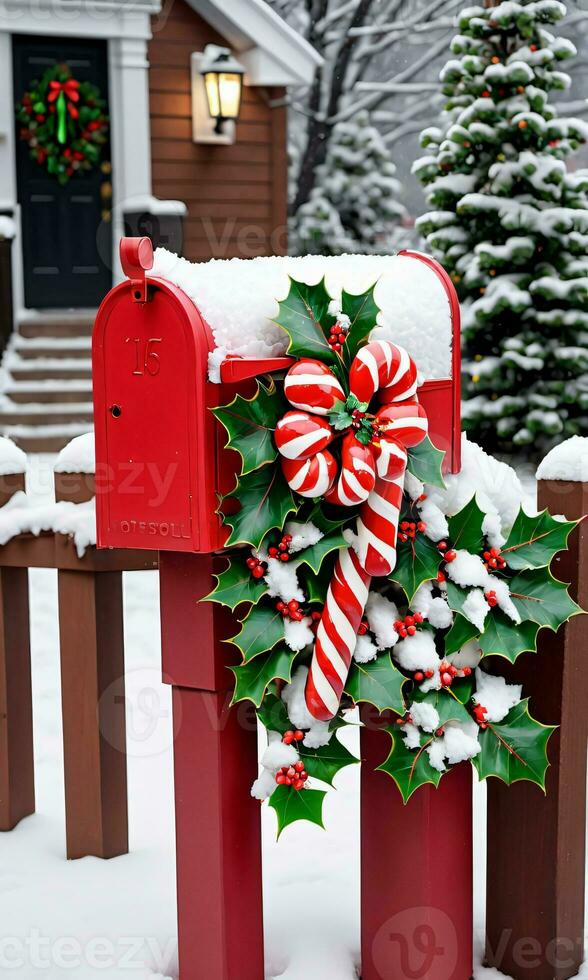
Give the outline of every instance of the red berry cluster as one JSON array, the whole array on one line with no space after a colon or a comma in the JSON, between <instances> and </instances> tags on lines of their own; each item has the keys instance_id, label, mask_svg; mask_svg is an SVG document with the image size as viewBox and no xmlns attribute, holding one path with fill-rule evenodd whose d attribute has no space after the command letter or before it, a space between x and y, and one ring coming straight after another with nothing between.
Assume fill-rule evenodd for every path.
<instances>
[{"instance_id":1,"label":"red berry cluster","mask_svg":"<svg viewBox=\"0 0 588 980\"><path fill-rule=\"evenodd\" d=\"M278 772L276 776L276 783L280 785L292 786L294 790L299 791L303 789L308 778L308 774L305 772L303 761L299 761L290 766L283 766Z\"/></svg>"},{"instance_id":2,"label":"red berry cluster","mask_svg":"<svg viewBox=\"0 0 588 980\"><path fill-rule=\"evenodd\" d=\"M417 625L422 623L424 618L422 613L416 612L416 613L407 615L403 620L396 620L394 623L394 628L401 638L414 635L417 631Z\"/></svg>"},{"instance_id":3,"label":"red berry cluster","mask_svg":"<svg viewBox=\"0 0 588 980\"><path fill-rule=\"evenodd\" d=\"M299 609L300 604L297 600L293 599L286 603L280 600L276 603L276 609L285 619L289 619L295 621L301 621L304 617L304 613Z\"/></svg>"},{"instance_id":4,"label":"red berry cluster","mask_svg":"<svg viewBox=\"0 0 588 980\"><path fill-rule=\"evenodd\" d=\"M294 742L298 742L303 740L305 736L303 731L297 730L289 730L284 733L282 738L282 742L287 745L290 745Z\"/></svg>"},{"instance_id":5,"label":"red berry cluster","mask_svg":"<svg viewBox=\"0 0 588 980\"><path fill-rule=\"evenodd\" d=\"M495 607L498 603L498 601L495 590L491 590L485 593L485 598L487 602L490 607Z\"/></svg>"},{"instance_id":6,"label":"red berry cluster","mask_svg":"<svg viewBox=\"0 0 588 980\"><path fill-rule=\"evenodd\" d=\"M457 556L457 552L453 549L449 549L447 541L443 540L437 543L437 548L442 554L443 559L446 563L450 563L455 560ZM445 581L445 576L443 579L439 579L439 581Z\"/></svg>"},{"instance_id":7,"label":"red berry cluster","mask_svg":"<svg viewBox=\"0 0 588 980\"><path fill-rule=\"evenodd\" d=\"M252 556L247 559L246 564L252 575L255 579L260 579L266 574L266 565L257 557Z\"/></svg>"},{"instance_id":8,"label":"red berry cluster","mask_svg":"<svg viewBox=\"0 0 588 980\"><path fill-rule=\"evenodd\" d=\"M358 635L361 636L366 635L369 629L369 624L367 619L363 618L360 623L358 630Z\"/></svg>"},{"instance_id":9,"label":"red berry cluster","mask_svg":"<svg viewBox=\"0 0 588 980\"><path fill-rule=\"evenodd\" d=\"M330 334L328 338L328 342L332 349L338 352L341 350L347 338L348 328L337 322L330 329Z\"/></svg>"},{"instance_id":10,"label":"red berry cluster","mask_svg":"<svg viewBox=\"0 0 588 980\"><path fill-rule=\"evenodd\" d=\"M472 671L472 667L465 667L459 670L452 664L445 661L443 661L440 666L440 679L443 687L450 687L456 677L467 677L471 675Z\"/></svg>"},{"instance_id":11,"label":"red berry cluster","mask_svg":"<svg viewBox=\"0 0 588 980\"><path fill-rule=\"evenodd\" d=\"M433 677L434 673L433 670L428 669L427 671L417 670L413 676L414 680L418 683L422 682L425 678L429 679Z\"/></svg>"},{"instance_id":12,"label":"red berry cluster","mask_svg":"<svg viewBox=\"0 0 588 980\"><path fill-rule=\"evenodd\" d=\"M501 549L494 547L489 550L484 552L483 555L485 566L489 571L502 570L506 567L506 561L501 556Z\"/></svg>"},{"instance_id":13,"label":"red berry cluster","mask_svg":"<svg viewBox=\"0 0 588 980\"><path fill-rule=\"evenodd\" d=\"M272 546L268 548L268 553L270 557L286 562L290 560L290 556L289 547L292 540L292 535L285 533L277 546Z\"/></svg>"},{"instance_id":14,"label":"red berry cluster","mask_svg":"<svg viewBox=\"0 0 588 980\"><path fill-rule=\"evenodd\" d=\"M488 725L486 718L487 718L487 708L479 704L474 706L473 711L474 717L476 721L482 729L486 729Z\"/></svg>"},{"instance_id":15,"label":"red berry cluster","mask_svg":"<svg viewBox=\"0 0 588 980\"><path fill-rule=\"evenodd\" d=\"M426 530L427 524L423 521L415 522L403 521L400 525L400 532L398 536L401 542L405 542L410 539L414 541L417 531L423 534Z\"/></svg>"}]
</instances>

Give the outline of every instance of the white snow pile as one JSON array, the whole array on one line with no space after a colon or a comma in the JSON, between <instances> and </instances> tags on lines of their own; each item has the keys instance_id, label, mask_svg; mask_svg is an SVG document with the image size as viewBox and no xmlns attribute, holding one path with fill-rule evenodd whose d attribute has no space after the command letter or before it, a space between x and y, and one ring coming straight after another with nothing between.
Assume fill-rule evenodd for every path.
<instances>
[{"instance_id":1,"label":"white snow pile","mask_svg":"<svg viewBox=\"0 0 588 980\"><path fill-rule=\"evenodd\" d=\"M483 528L492 547L500 547L506 539L507 533L514 522L524 497L524 490L514 469L484 452L483 448L468 440L466 433L462 435L462 467L460 473L445 475L446 489L427 487L427 502L438 507L442 514L451 516L459 512L475 495L479 507L486 515ZM414 488L410 494L416 493Z\"/></svg>"},{"instance_id":2,"label":"white snow pile","mask_svg":"<svg viewBox=\"0 0 588 980\"><path fill-rule=\"evenodd\" d=\"M539 466L536 473L537 479L576 482L588 482L588 437L582 437L575 435L553 448L543 460Z\"/></svg>"},{"instance_id":3,"label":"white snow pile","mask_svg":"<svg viewBox=\"0 0 588 980\"><path fill-rule=\"evenodd\" d=\"M491 675L477 668L476 673L476 692L472 697L475 702L486 708L486 720L492 723L498 723L503 720L511 709L521 701L522 691L522 685L507 684L503 677Z\"/></svg>"},{"instance_id":4,"label":"white snow pile","mask_svg":"<svg viewBox=\"0 0 588 980\"><path fill-rule=\"evenodd\" d=\"M289 551L292 554L312 546L322 539L323 533L310 521L305 524L293 521L288 521L285 526L284 531L292 536L289 546Z\"/></svg>"},{"instance_id":5,"label":"white snow pile","mask_svg":"<svg viewBox=\"0 0 588 980\"><path fill-rule=\"evenodd\" d=\"M474 720L466 722L448 721L444 727L444 735L434 739L426 749L431 765L439 771L443 772L446 768L446 760L451 766L470 759L481 751L481 746L478 740L478 726Z\"/></svg>"},{"instance_id":6,"label":"white snow pile","mask_svg":"<svg viewBox=\"0 0 588 980\"><path fill-rule=\"evenodd\" d=\"M7 216L0 215L0 239L13 239L16 235L16 225L13 219Z\"/></svg>"},{"instance_id":7,"label":"white snow pile","mask_svg":"<svg viewBox=\"0 0 588 980\"><path fill-rule=\"evenodd\" d=\"M329 723L315 719L308 710L304 694L308 671L307 667L301 666L296 671L290 684L284 686L281 696L293 727L306 732L303 744L310 748L318 748L329 743L332 734L329 730Z\"/></svg>"},{"instance_id":8,"label":"white snow pile","mask_svg":"<svg viewBox=\"0 0 588 980\"><path fill-rule=\"evenodd\" d=\"M0 545L4 545L16 535L28 533L37 536L43 532L52 532L70 536L73 540L79 557L83 556L87 547L96 544L96 527L95 498L83 503L77 504L67 501L37 505L32 504L25 492L19 491L10 498L0 510Z\"/></svg>"},{"instance_id":9,"label":"white snow pile","mask_svg":"<svg viewBox=\"0 0 588 980\"><path fill-rule=\"evenodd\" d=\"M521 621L520 616L510 597L510 592L506 581L490 574L481 558L464 550L457 550L455 560L446 566L446 574L457 585L463 588L473 587L469 593L463 607L464 614L479 628L483 629L485 617L490 608L485 598L485 593L494 591L499 606L511 620L517 624Z\"/></svg>"},{"instance_id":10,"label":"white snow pile","mask_svg":"<svg viewBox=\"0 0 588 980\"><path fill-rule=\"evenodd\" d=\"M317 284L324 276L327 288L339 307L342 290L359 294L376 283L375 298L381 310L373 338L388 339L405 347L414 358L423 377L432 379L449 377L451 373L451 318L448 298L441 280L426 264L408 256L345 255L335 256L308 255L303 257L276 256L247 259L211 260L204 263L192 263L161 248L156 250L152 274L168 280L182 289L194 303L211 328L217 348L210 356L209 369L210 381L220 381L219 366L227 353L244 356L269 357L284 354L288 345L287 334L272 320L278 313L278 300L285 299L289 289L288 275L307 284Z\"/></svg>"},{"instance_id":11,"label":"white snow pile","mask_svg":"<svg viewBox=\"0 0 588 980\"><path fill-rule=\"evenodd\" d=\"M432 626L436 628L442 629L450 627L453 621L453 614L444 596L433 596L433 584L430 582L425 582L417 591L413 597L411 607L414 612L422 613Z\"/></svg>"},{"instance_id":12,"label":"white snow pile","mask_svg":"<svg viewBox=\"0 0 588 980\"><path fill-rule=\"evenodd\" d=\"M75 437L59 452L53 471L61 473L82 473L91 474L95 473L95 448L94 431Z\"/></svg>"},{"instance_id":13,"label":"white snow pile","mask_svg":"<svg viewBox=\"0 0 588 980\"><path fill-rule=\"evenodd\" d=\"M399 612L397 606L389 599L377 592L370 591L365 611L370 630L374 635L377 650L384 650L392 647L399 641L399 635L393 626L394 622L399 619Z\"/></svg>"},{"instance_id":14,"label":"white snow pile","mask_svg":"<svg viewBox=\"0 0 588 980\"><path fill-rule=\"evenodd\" d=\"M11 439L4 437L0 437L0 476L25 473L27 465L27 459L26 455Z\"/></svg>"},{"instance_id":15,"label":"white snow pile","mask_svg":"<svg viewBox=\"0 0 588 980\"><path fill-rule=\"evenodd\" d=\"M393 651L393 656L404 670L411 673L418 670L430 670L437 671L441 661L436 650L435 641L432 633L428 631L418 631L412 636L408 636L397 643Z\"/></svg>"},{"instance_id":16,"label":"white snow pile","mask_svg":"<svg viewBox=\"0 0 588 980\"><path fill-rule=\"evenodd\" d=\"M251 787L251 796L260 801L264 801L272 794L276 787L276 775L283 766L291 766L299 760L299 756L293 745L287 745L282 742L278 733L271 732L269 744L261 759L262 771Z\"/></svg>"}]
</instances>

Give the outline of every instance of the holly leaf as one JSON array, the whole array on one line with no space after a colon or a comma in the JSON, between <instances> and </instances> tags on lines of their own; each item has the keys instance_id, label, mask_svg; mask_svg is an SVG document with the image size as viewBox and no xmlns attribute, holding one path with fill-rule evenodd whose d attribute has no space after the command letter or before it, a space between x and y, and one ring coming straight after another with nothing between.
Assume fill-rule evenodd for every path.
<instances>
[{"instance_id":1,"label":"holly leaf","mask_svg":"<svg viewBox=\"0 0 588 980\"><path fill-rule=\"evenodd\" d=\"M391 581L398 583L404 590L410 603L417 589L425 582L436 579L441 558L440 554L435 544L424 535L419 533L414 540L406 542L398 542L397 561L396 565L389 577Z\"/></svg>"},{"instance_id":2,"label":"holly leaf","mask_svg":"<svg viewBox=\"0 0 588 980\"><path fill-rule=\"evenodd\" d=\"M350 413L344 408L340 410L336 409L329 413L329 424L337 431L343 431L349 428L353 424L353 419Z\"/></svg>"},{"instance_id":3,"label":"holly leaf","mask_svg":"<svg viewBox=\"0 0 588 980\"><path fill-rule=\"evenodd\" d=\"M535 652L537 648L537 635L540 627L534 622L526 620L517 625L500 609L494 609L486 619L484 632L479 639L479 644L485 656L494 655L500 656L514 663L520 654L527 651Z\"/></svg>"},{"instance_id":4,"label":"holly leaf","mask_svg":"<svg viewBox=\"0 0 588 980\"><path fill-rule=\"evenodd\" d=\"M305 569L301 568L301 575L303 579L305 593L309 603L325 603L328 590L332 576L335 560L335 555L331 560L327 559L326 563L322 565L320 572L316 574L309 569Z\"/></svg>"},{"instance_id":5,"label":"holly leaf","mask_svg":"<svg viewBox=\"0 0 588 980\"><path fill-rule=\"evenodd\" d=\"M439 728L451 720L462 722L470 722L471 716L465 707L460 698L456 697L449 689L444 689L437 691L430 691L424 694L417 687L411 696L412 702L424 703L428 704L435 708L439 714L440 724ZM474 689L472 684L470 689Z\"/></svg>"},{"instance_id":6,"label":"holly leaf","mask_svg":"<svg viewBox=\"0 0 588 980\"><path fill-rule=\"evenodd\" d=\"M325 535L340 529L344 526L349 523L349 516L331 518L324 513L323 500L316 503L306 519L309 523L313 523ZM331 508L333 513L341 512L342 508L336 508Z\"/></svg>"},{"instance_id":7,"label":"holly leaf","mask_svg":"<svg viewBox=\"0 0 588 980\"><path fill-rule=\"evenodd\" d=\"M556 553L567 548L568 537L577 524L577 521L557 521L545 510L538 515L528 516L521 507L511 530L507 541L502 549L503 556L511 569L521 570L548 566Z\"/></svg>"},{"instance_id":8,"label":"holly leaf","mask_svg":"<svg viewBox=\"0 0 588 980\"><path fill-rule=\"evenodd\" d=\"M406 709L402 693L402 689L406 679L392 662L390 653L385 652L373 660L362 664L353 661L350 670L345 687L345 691L356 703L365 702L373 704L380 713L390 710L402 715Z\"/></svg>"},{"instance_id":9,"label":"holly leaf","mask_svg":"<svg viewBox=\"0 0 588 980\"><path fill-rule=\"evenodd\" d=\"M437 787L443 774L430 764L428 755L425 749L432 739L423 742L420 749L408 749L405 744L400 731L395 727L390 726L385 729L391 737L392 743L391 749L388 757L377 769L386 773L393 779L401 793L404 802L406 803L414 792L421 786L429 783Z\"/></svg>"},{"instance_id":10,"label":"holly leaf","mask_svg":"<svg viewBox=\"0 0 588 980\"><path fill-rule=\"evenodd\" d=\"M240 454L242 462L241 474L246 474L273 461L278 456L273 437L276 424L287 409L285 400L272 381L268 388L257 381L257 392L251 399L247 399L238 394L230 404L213 409L213 413L224 427L228 435L225 447L236 451Z\"/></svg>"},{"instance_id":11,"label":"holly leaf","mask_svg":"<svg viewBox=\"0 0 588 980\"><path fill-rule=\"evenodd\" d=\"M341 312L350 318L350 326L344 350L345 364L350 365L358 350L366 339L371 331L377 324L377 319L380 309L374 298L375 284L361 294L353 294L342 290Z\"/></svg>"},{"instance_id":12,"label":"holly leaf","mask_svg":"<svg viewBox=\"0 0 588 980\"><path fill-rule=\"evenodd\" d=\"M456 678L451 686L451 692L454 697L464 705L468 704L474 692L475 684L475 678L473 674L468 677L460 678Z\"/></svg>"},{"instance_id":13,"label":"holly leaf","mask_svg":"<svg viewBox=\"0 0 588 980\"><path fill-rule=\"evenodd\" d=\"M332 785L335 776L343 767L360 762L338 739L334 734L329 744L318 748L309 748L300 742L296 747L300 757L304 762L307 773L312 777Z\"/></svg>"},{"instance_id":14,"label":"holly leaf","mask_svg":"<svg viewBox=\"0 0 588 980\"><path fill-rule=\"evenodd\" d=\"M468 619L467 615L464 611L464 605L468 596L468 591L458 586L450 580L448 579L446 583L447 587L446 598L450 607L454 612L458 613L466 619Z\"/></svg>"},{"instance_id":15,"label":"holly leaf","mask_svg":"<svg viewBox=\"0 0 588 980\"><path fill-rule=\"evenodd\" d=\"M453 549L461 548L475 554L482 550L484 541L482 527L485 515L478 506L475 494L461 511L448 519L449 533Z\"/></svg>"},{"instance_id":16,"label":"holly leaf","mask_svg":"<svg viewBox=\"0 0 588 980\"><path fill-rule=\"evenodd\" d=\"M276 811L278 826L278 840L285 827L300 820L306 820L324 829L322 809L326 791L321 790L305 789L297 791L287 785L279 785L269 798L269 805Z\"/></svg>"},{"instance_id":17,"label":"holly leaf","mask_svg":"<svg viewBox=\"0 0 588 980\"><path fill-rule=\"evenodd\" d=\"M487 729L480 730L479 737L481 751L472 761L481 779L485 779L491 776L497 777L509 785L520 780L527 780L535 783L545 790L545 776L548 765L547 748L548 741L556 726L545 726L531 717L528 710L528 698L511 709L502 722L489 724Z\"/></svg>"},{"instance_id":18,"label":"holly leaf","mask_svg":"<svg viewBox=\"0 0 588 980\"><path fill-rule=\"evenodd\" d=\"M257 710L257 716L261 722L268 731L275 731L282 735L287 731L292 729L292 725L289 720L284 703L281 698L274 694L267 694L264 698L262 704Z\"/></svg>"},{"instance_id":19,"label":"holly leaf","mask_svg":"<svg viewBox=\"0 0 588 980\"><path fill-rule=\"evenodd\" d=\"M241 630L227 641L238 647L243 656L243 663L247 663L254 658L270 650L280 641L284 640L284 618L276 609L266 606L254 606L245 619L241 621Z\"/></svg>"},{"instance_id":20,"label":"holly leaf","mask_svg":"<svg viewBox=\"0 0 588 980\"><path fill-rule=\"evenodd\" d=\"M338 530L333 533L322 538L315 544L296 554L296 559L302 563L308 565L318 576L323 562L327 555L342 548L347 548L348 545L341 531Z\"/></svg>"},{"instance_id":21,"label":"holly leaf","mask_svg":"<svg viewBox=\"0 0 588 980\"><path fill-rule=\"evenodd\" d=\"M446 488L441 469L445 456L445 452L438 450L427 436L418 446L409 450L407 468L409 472L423 483L441 488Z\"/></svg>"},{"instance_id":22,"label":"holly leaf","mask_svg":"<svg viewBox=\"0 0 588 980\"><path fill-rule=\"evenodd\" d=\"M295 658L294 653L284 646L280 646L263 657L257 657L248 663L228 668L235 674L235 689L231 703L232 705L244 700L251 700L258 708L262 703L267 686L272 680L279 678L290 683L292 666Z\"/></svg>"},{"instance_id":23,"label":"holly leaf","mask_svg":"<svg viewBox=\"0 0 588 980\"><path fill-rule=\"evenodd\" d=\"M285 330L291 339L286 353L296 357L315 357L325 363L337 363L337 356L328 343L324 327L329 327L336 322L335 317L328 315L328 307L332 299L326 289L324 278L318 283L310 286L289 277L290 287L287 297L279 303L279 312L274 321Z\"/></svg>"},{"instance_id":24,"label":"holly leaf","mask_svg":"<svg viewBox=\"0 0 588 980\"><path fill-rule=\"evenodd\" d=\"M225 545L249 544L258 549L266 534L273 528L282 528L288 514L297 510L291 491L283 477L280 467L264 467L240 477L234 490L223 499L237 501L241 507L235 514L223 514L223 522L232 529Z\"/></svg>"},{"instance_id":25,"label":"holly leaf","mask_svg":"<svg viewBox=\"0 0 588 980\"><path fill-rule=\"evenodd\" d=\"M233 611L242 601L256 604L267 591L267 585L263 579L254 579L244 560L238 557L231 557L228 565L220 574L215 574L216 584L214 588L202 601L210 601L225 605Z\"/></svg>"},{"instance_id":26,"label":"holly leaf","mask_svg":"<svg viewBox=\"0 0 588 980\"><path fill-rule=\"evenodd\" d=\"M521 572L509 582L512 600L523 620L530 620L540 626L546 626L555 631L572 616L582 611L569 595L567 585L555 579L546 567Z\"/></svg>"},{"instance_id":27,"label":"holly leaf","mask_svg":"<svg viewBox=\"0 0 588 980\"><path fill-rule=\"evenodd\" d=\"M460 650L468 642L475 637L479 635L479 629L464 616L457 612L452 626L445 637L445 656L448 656Z\"/></svg>"}]
</instances>

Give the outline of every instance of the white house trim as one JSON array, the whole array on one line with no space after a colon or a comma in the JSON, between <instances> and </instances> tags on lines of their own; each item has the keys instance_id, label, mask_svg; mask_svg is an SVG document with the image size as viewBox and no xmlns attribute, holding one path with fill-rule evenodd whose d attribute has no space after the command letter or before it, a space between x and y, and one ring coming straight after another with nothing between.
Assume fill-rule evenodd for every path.
<instances>
[{"instance_id":1,"label":"white house trim","mask_svg":"<svg viewBox=\"0 0 588 980\"><path fill-rule=\"evenodd\" d=\"M253 85L274 85L278 86L307 85L312 82L317 67L324 61L313 47L262 0L186 0L190 5L199 14L225 38L238 54L239 59L247 69L247 83Z\"/></svg>"},{"instance_id":2,"label":"white house trim","mask_svg":"<svg viewBox=\"0 0 588 980\"><path fill-rule=\"evenodd\" d=\"M151 194L151 167L147 43L151 35L150 16L161 8L158 2L124 4L100 0L38 0L32 5L29 0L10 0L10 8L5 4L0 15L0 82L3 91L13 93L11 35L16 34L104 39L108 41L109 97L113 172L112 230L113 242L114 280L120 278L117 243L123 232L122 217L126 198ZM15 161L13 101L12 95L0 101L0 186L2 190L0 207L13 209L17 227L17 235L13 244L13 282L14 304L17 317L24 311L24 300L20 217L17 201Z\"/></svg>"}]
</instances>

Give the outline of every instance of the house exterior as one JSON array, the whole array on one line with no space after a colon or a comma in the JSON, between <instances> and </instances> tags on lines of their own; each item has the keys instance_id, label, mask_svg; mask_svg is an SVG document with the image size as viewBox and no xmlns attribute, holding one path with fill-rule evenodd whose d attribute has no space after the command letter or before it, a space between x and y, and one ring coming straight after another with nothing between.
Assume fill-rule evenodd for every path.
<instances>
[{"instance_id":1,"label":"house exterior","mask_svg":"<svg viewBox=\"0 0 588 980\"><path fill-rule=\"evenodd\" d=\"M0 215L13 219L15 234L12 244L12 299L16 329L4 357L4 391L0 393L0 429L30 449L53 449L91 423L91 381L88 344L94 310L120 273L117 242L123 233L147 234L194 260L284 252L286 245L286 98L288 87L309 84L321 58L261 0L65 0L7 0L0 12L0 85L11 97L0 100ZM193 56L211 44L228 48L246 71L242 102L234 139L211 137L211 142L193 141ZM81 110L98 118L86 123L82 134L92 143L94 129L100 137L99 154L84 145L78 159L59 157L58 172L51 172L42 137L45 112L62 112L66 127ZM65 81L51 81L46 105L35 103L34 79L47 79L58 65L66 65L79 99Z\"/></svg>"}]
</instances>

